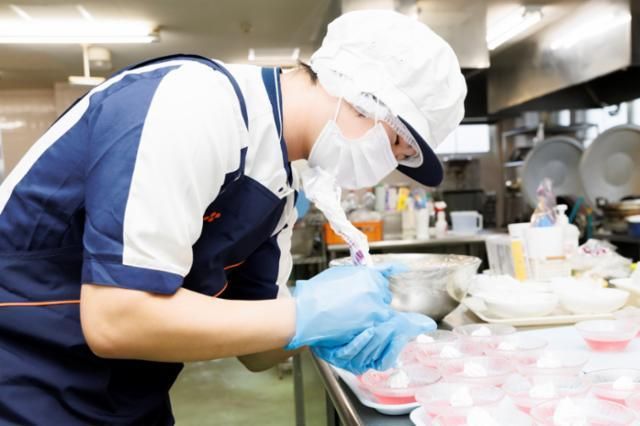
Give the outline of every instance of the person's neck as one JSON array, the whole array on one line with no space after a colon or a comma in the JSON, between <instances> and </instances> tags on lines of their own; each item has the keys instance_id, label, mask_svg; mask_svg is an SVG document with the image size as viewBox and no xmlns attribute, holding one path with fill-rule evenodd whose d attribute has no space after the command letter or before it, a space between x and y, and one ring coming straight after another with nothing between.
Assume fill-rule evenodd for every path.
<instances>
[{"instance_id":1,"label":"person's neck","mask_svg":"<svg viewBox=\"0 0 640 426\"><path fill-rule=\"evenodd\" d=\"M313 142L310 136L309 122L308 118L311 112L309 102L309 91L313 89L313 84L305 73L299 70L280 74L280 80L283 108L283 134L287 147L287 152L289 161L293 161L301 159L307 159Z\"/></svg>"}]
</instances>

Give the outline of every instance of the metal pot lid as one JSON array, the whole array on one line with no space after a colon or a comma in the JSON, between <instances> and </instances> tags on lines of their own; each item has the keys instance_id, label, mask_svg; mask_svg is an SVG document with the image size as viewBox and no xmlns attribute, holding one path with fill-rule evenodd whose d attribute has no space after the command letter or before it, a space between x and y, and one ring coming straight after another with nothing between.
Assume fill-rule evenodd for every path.
<instances>
[{"instance_id":1,"label":"metal pot lid","mask_svg":"<svg viewBox=\"0 0 640 426\"><path fill-rule=\"evenodd\" d=\"M553 191L558 196L583 196L584 192L579 173L579 165L583 150L581 144L575 139L564 136L554 136L536 144L525 159L522 171L522 190L530 206L535 208L537 204L536 190L544 178L550 178L553 183Z\"/></svg>"},{"instance_id":2,"label":"metal pot lid","mask_svg":"<svg viewBox=\"0 0 640 426\"><path fill-rule=\"evenodd\" d=\"M589 202L595 206L597 198L604 198L611 202L617 202L624 197L635 194L640 194L640 142L640 127L631 125L623 125L611 128L599 135L591 144L584 153L580 165L580 174L583 186Z\"/></svg>"},{"instance_id":3,"label":"metal pot lid","mask_svg":"<svg viewBox=\"0 0 640 426\"><path fill-rule=\"evenodd\" d=\"M633 199L629 200L625 200L613 203L604 203L598 202L597 205L604 211L620 212L621 213L636 211L640 210L640 199Z\"/></svg>"}]
</instances>

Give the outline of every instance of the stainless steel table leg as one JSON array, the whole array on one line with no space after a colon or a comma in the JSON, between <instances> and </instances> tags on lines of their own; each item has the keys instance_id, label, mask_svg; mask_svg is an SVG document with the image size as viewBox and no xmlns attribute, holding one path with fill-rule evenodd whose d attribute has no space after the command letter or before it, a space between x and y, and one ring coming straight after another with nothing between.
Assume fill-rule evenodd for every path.
<instances>
[{"instance_id":1,"label":"stainless steel table leg","mask_svg":"<svg viewBox=\"0 0 640 426\"><path fill-rule=\"evenodd\" d=\"M296 426L305 426L304 394L304 387L301 355L299 353L293 356L293 378L294 400Z\"/></svg>"}]
</instances>

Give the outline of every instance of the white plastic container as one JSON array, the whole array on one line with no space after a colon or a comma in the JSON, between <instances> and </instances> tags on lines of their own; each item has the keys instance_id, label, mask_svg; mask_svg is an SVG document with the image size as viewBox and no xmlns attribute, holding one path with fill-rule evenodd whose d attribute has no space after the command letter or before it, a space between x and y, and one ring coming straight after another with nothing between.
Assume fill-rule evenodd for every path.
<instances>
[{"instance_id":1,"label":"white plastic container","mask_svg":"<svg viewBox=\"0 0 640 426\"><path fill-rule=\"evenodd\" d=\"M526 255L528 259L529 269L534 280L539 280L546 281L556 277L570 276L571 271L570 266L565 256L564 243L565 243L563 227L557 226L550 227L532 227L525 229Z\"/></svg>"},{"instance_id":2,"label":"white plastic container","mask_svg":"<svg viewBox=\"0 0 640 426\"><path fill-rule=\"evenodd\" d=\"M450 213L452 225L452 231L461 234L475 234L483 229L483 216L476 211L452 211Z\"/></svg>"},{"instance_id":3,"label":"white plastic container","mask_svg":"<svg viewBox=\"0 0 640 426\"><path fill-rule=\"evenodd\" d=\"M415 210L416 219L415 217L416 223L416 239L421 240L427 240L430 238L429 233L429 208L423 208Z\"/></svg>"}]
</instances>

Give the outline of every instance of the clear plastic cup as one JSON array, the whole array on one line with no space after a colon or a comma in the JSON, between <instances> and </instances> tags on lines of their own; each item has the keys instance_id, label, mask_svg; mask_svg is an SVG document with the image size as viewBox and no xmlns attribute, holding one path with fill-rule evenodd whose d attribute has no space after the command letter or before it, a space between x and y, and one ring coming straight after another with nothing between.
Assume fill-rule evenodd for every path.
<instances>
[{"instance_id":1,"label":"clear plastic cup","mask_svg":"<svg viewBox=\"0 0 640 426\"><path fill-rule=\"evenodd\" d=\"M630 425L635 421L636 417L632 410L620 404L597 399L585 398L583 399L571 399L571 402L577 406L587 425L592 426L623 426ZM558 414L556 411L563 400L554 400L537 405L531 409L531 415L537 425L552 426L558 424L554 422L554 416Z\"/></svg>"},{"instance_id":2,"label":"clear plastic cup","mask_svg":"<svg viewBox=\"0 0 640 426\"><path fill-rule=\"evenodd\" d=\"M590 320L578 322L575 326L576 329L592 350L603 352L616 352L625 350L629 343L636 335L640 327L636 324L629 321L619 320Z\"/></svg>"},{"instance_id":3,"label":"clear plastic cup","mask_svg":"<svg viewBox=\"0 0 640 426\"><path fill-rule=\"evenodd\" d=\"M589 359L588 354L577 351L562 351L544 350L539 356L533 359L517 363L517 369L520 374L526 377L542 375L579 375Z\"/></svg>"},{"instance_id":4,"label":"clear plastic cup","mask_svg":"<svg viewBox=\"0 0 640 426\"><path fill-rule=\"evenodd\" d=\"M505 337L516 333L516 329L513 326L501 324L490 324L479 323L475 324L470 324L459 326L454 328L454 332L461 338L461 346L464 352L480 355L484 354L488 351L495 348L503 341Z\"/></svg>"},{"instance_id":5,"label":"clear plastic cup","mask_svg":"<svg viewBox=\"0 0 640 426\"><path fill-rule=\"evenodd\" d=\"M635 337L640 337L640 308L636 307L628 306L613 313L615 319L629 322L638 326L639 330Z\"/></svg>"},{"instance_id":6,"label":"clear plastic cup","mask_svg":"<svg viewBox=\"0 0 640 426\"><path fill-rule=\"evenodd\" d=\"M480 408L484 411L484 415L489 415L491 420L476 418L472 420L473 415L471 411L465 416L438 416L433 420L432 425L443 426L460 426L493 424L513 426L532 426L533 423L531 417L524 413L517 411L513 411L516 409L504 410L499 406L486 409Z\"/></svg>"},{"instance_id":7,"label":"clear plastic cup","mask_svg":"<svg viewBox=\"0 0 640 426\"><path fill-rule=\"evenodd\" d=\"M590 384L583 376L563 375L556 376L550 375L527 377L515 375L510 377L502 387L505 392L511 399L518 409L526 413L530 412L531 408L543 402L557 400L566 397L570 397L574 398L586 396L590 388Z\"/></svg>"},{"instance_id":8,"label":"clear plastic cup","mask_svg":"<svg viewBox=\"0 0 640 426\"><path fill-rule=\"evenodd\" d=\"M441 377L437 370L417 364L413 364L408 366L401 367L409 377L409 382L407 387L392 387L389 382L390 376L399 369L392 369L381 372L374 370L370 370L364 373L360 379L361 386L372 394L377 401L382 404L404 404L411 403L416 401L415 396L416 391L422 388L438 381Z\"/></svg>"},{"instance_id":9,"label":"clear plastic cup","mask_svg":"<svg viewBox=\"0 0 640 426\"><path fill-rule=\"evenodd\" d=\"M409 364L418 361L418 353L432 354L439 353L444 346L453 344L458 341L458 336L451 331L441 330L434 330L434 331L418 336L406 345L399 357L402 364ZM427 336L434 340L431 342L427 342L423 341L422 336Z\"/></svg>"},{"instance_id":10,"label":"clear plastic cup","mask_svg":"<svg viewBox=\"0 0 640 426\"><path fill-rule=\"evenodd\" d=\"M613 368L611 369L604 369L591 371L585 374L585 377L591 385L591 393L598 398L622 404L625 404L625 400L634 393L640 391L640 369L633 369Z\"/></svg>"},{"instance_id":11,"label":"clear plastic cup","mask_svg":"<svg viewBox=\"0 0 640 426\"><path fill-rule=\"evenodd\" d=\"M511 335L508 336L494 348L487 350L487 355L504 357L512 360L516 362L531 362L539 357L540 355L548 345L547 341L541 338L534 336L530 336L518 333Z\"/></svg>"},{"instance_id":12,"label":"clear plastic cup","mask_svg":"<svg viewBox=\"0 0 640 426\"><path fill-rule=\"evenodd\" d=\"M443 363L453 359L460 359L472 356L474 356L463 351L459 341L450 344L446 344L437 352L430 353L422 350L418 350L414 353L419 363L427 367L440 369Z\"/></svg>"},{"instance_id":13,"label":"clear plastic cup","mask_svg":"<svg viewBox=\"0 0 640 426\"><path fill-rule=\"evenodd\" d=\"M633 411L640 417L640 391L633 393L625 399L625 405Z\"/></svg>"},{"instance_id":14,"label":"clear plastic cup","mask_svg":"<svg viewBox=\"0 0 640 426\"><path fill-rule=\"evenodd\" d=\"M503 357L478 356L449 360L441 364L440 371L444 379L449 382L458 382L470 384L492 386L501 386L514 371L513 362Z\"/></svg>"},{"instance_id":15,"label":"clear plastic cup","mask_svg":"<svg viewBox=\"0 0 640 426\"><path fill-rule=\"evenodd\" d=\"M505 396L504 392L500 389L493 386L471 385L460 383L452 383L440 382L422 388L416 392L415 398L421 405L426 413L432 416L442 416L448 418L454 418L459 417L464 419L471 408L476 407L483 407L487 408L497 405ZM460 397L456 397L462 393L467 394L471 401L460 401Z\"/></svg>"}]
</instances>

